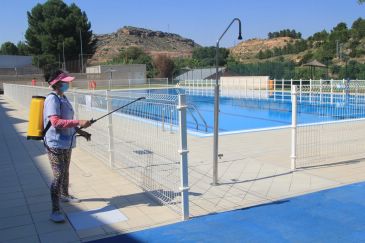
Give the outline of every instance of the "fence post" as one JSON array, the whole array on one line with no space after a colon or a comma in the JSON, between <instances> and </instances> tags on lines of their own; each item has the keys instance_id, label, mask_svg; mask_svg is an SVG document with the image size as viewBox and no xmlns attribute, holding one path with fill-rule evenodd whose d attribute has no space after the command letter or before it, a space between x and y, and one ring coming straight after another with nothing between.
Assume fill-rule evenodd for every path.
<instances>
[{"instance_id":1,"label":"fence post","mask_svg":"<svg viewBox=\"0 0 365 243\"><path fill-rule=\"evenodd\" d=\"M320 103L322 103L322 81L320 78L319 83L320 81Z\"/></svg>"},{"instance_id":2,"label":"fence post","mask_svg":"<svg viewBox=\"0 0 365 243\"><path fill-rule=\"evenodd\" d=\"M180 141L180 147L179 151L180 157L180 174L181 172L180 179L181 183L180 188L182 201L182 219L185 220L189 219L189 195L188 174L188 159L187 155L188 151L187 146L187 139L186 116L186 96L183 94L179 94L179 102L177 108L179 112L179 119Z\"/></svg>"},{"instance_id":3,"label":"fence post","mask_svg":"<svg viewBox=\"0 0 365 243\"><path fill-rule=\"evenodd\" d=\"M299 85L300 91L300 103L302 100L302 79L300 79L300 87Z\"/></svg>"},{"instance_id":4,"label":"fence post","mask_svg":"<svg viewBox=\"0 0 365 243\"><path fill-rule=\"evenodd\" d=\"M165 121L165 108L162 108L162 114L161 119L162 127L162 131L166 130L165 129L164 127Z\"/></svg>"},{"instance_id":5,"label":"fence post","mask_svg":"<svg viewBox=\"0 0 365 243\"><path fill-rule=\"evenodd\" d=\"M113 168L114 164L114 138L113 134L112 117L114 116L110 115L109 115L107 120L108 124L107 123L108 133L108 146L109 160L109 164L110 168ZM106 90L107 109L107 111L108 113L112 111L112 100L110 97L110 91Z\"/></svg>"},{"instance_id":6,"label":"fence post","mask_svg":"<svg viewBox=\"0 0 365 243\"><path fill-rule=\"evenodd\" d=\"M274 77L274 100L276 100L276 80Z\"/></svg>"},{"instance_id":7,"label":"fence post","mask_svg":"<svg viewBox=\"0 0 365 243\"><path fill-rule=\"evenodd\" d=\"M309 83L309 102L313 101L312 100L312 81L310 78Z\"/></svg>"},{"instance_id":8,"label":"fence post","mask_svg":"<svg viewBox=\"0 0 365 243\"><path fill-rule=\"evenodd\" d=\"M292 172L295 171L296 167L296 150L297 136L296 132L297 124L297 86L295 85L293 85L291 90L292 108L292 117L291 136L291 170Z\"/></svg>"},{"instance_id":9,"label":"fence post","mask_svg":"<svg viewBox=\"0 0 365 243\"><path fill-rule=\"evenodd\" d=\"M75 119L77 119L78 121L79 117L79 107L77 97L77 95L74 88L73 92L73 96L74 110Z\"/></svg>"},{"instance_id":10,"label":"fence post","mask_svg":"<svg viewBox=\"0 0 365 243\"><path fill-rule=\"evenodd\" d=\"M252 77L252 81L251 92L251 97L254 98L255 90L255 81L254 77Z\"/></svg>"},{"instance_id":11,"label":"fence post","mask_svg":"<svg viewBox=\"0 0 365 243\"><path fill-rule=\"evenodd\" d=\"M333 79L331 79L330 82L330 94L331 92L330 99L330 103L333 104Z\"/></svg>"},{"instance_id":12,"label":"fence post","mask_svg":"<svg viewBox=\"0 0 365 243\"><path fill-rule=\"evenodd\" d=\"M282 97L282 102L284 99L284 90L285 86L284 88L284 82L285 82L283 78L282 80L282 95L281 93Z\"/></svg>"},{"instance_id":13,"label":"fence post","mask_svg":"<svg viewBox=\"0 0 365 243\"><path fill-rule=\"evenodd\" d=\"M171 109L170 112L170 133L173 133L173 128L172 130L173 124L173 118L174 110Z\"/></svg>"}]
</instances>

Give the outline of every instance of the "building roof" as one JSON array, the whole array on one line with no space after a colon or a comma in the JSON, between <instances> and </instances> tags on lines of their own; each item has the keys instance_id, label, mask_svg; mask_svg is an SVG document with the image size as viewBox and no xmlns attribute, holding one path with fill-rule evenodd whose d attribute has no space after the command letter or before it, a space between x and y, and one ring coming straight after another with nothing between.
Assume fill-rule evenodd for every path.
<instances>
[{"instance_id":1,"label":"building roof","mask_svg":"<svg viewBox=\"0 0 365 243\"><path fill-rule=\"evenodd\" d=\"M8 55L0 55L0 68L21 68L23 67L32 65L32 56L26 56Z\"/></svg>"},{"instance_id":2,"label":"building roof","mask_svg":"<svg viewBox=\"0 0 365 243\"><path fill-rule=\"evenodd\" d=\"M214 67L210 67L212 68L193 69L191 69L185 68L186 72L185 72L174 78L176 80L203 80L208 78L212 76L213 74L215 78L216 68ZM218 72L221 72L225 70L225 67L219 67Z\"/></svg>"}]
</instances>

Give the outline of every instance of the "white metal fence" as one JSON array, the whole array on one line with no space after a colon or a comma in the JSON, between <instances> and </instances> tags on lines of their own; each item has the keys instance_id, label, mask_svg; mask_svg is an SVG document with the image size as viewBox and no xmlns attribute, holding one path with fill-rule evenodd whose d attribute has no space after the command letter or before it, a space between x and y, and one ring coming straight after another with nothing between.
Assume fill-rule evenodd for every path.
<instances>
[{"instance_id":1,"label":"white metal fence","mask_svg":"<svg viewBox=\"0 0 365 243\"><path fill-rule=\"evenodd\" d=\"M304 86L300 87L302 94L298 94L299 87L293 86L293 100L298 101L293 103L293 115L296 115L295 110L299 113L306 114L309 116L314 115L319 117L317 123L297 125L293 120L293 128L295 132L292 150L292 167L296 168L303 167L307 167L351 161L365 157L365 149L364 151L365 138L363 135L365 131L365 101L364 86L355 83L343 86L321 85Z\"/></svg>"},{"instance_id":2,"label":"white metal fence","mask_svg":"<svg viewBox=\"0 0 365 243\"><path fill-rule=\"evenodd\" d=\"M151 194L162 203L169 206L178 212L182 213L183 218L187 219L189 215L188 194L186 128L186 116L185 95L173 96L157 96L149 95L143 100L136 102L113 114L93 124L88 130L92 135L92 142L87 142L82 138L78 139L78 143L81 147L102 160L111 168L118 171L127 176L139 186ZM76 119L95 119L145 94L132 93L118 94L118 97L112 95L109 91L95 93L79 92L68 92L67 97L73 103ZM35 87L22 85L4 84L5 94L28 109L32 95L46 95L51 91L47 88Z\"/></svg>"},{"instance_id":3,"label":"white metal fence","mask_svg":"<svg viewBox=\"0 0 365 243\"><path fill-rule=\"evenodd\" d=\"M308 86L311 91L312 87L316 90L323 90L323 92L333 92L335 93L340 91L345 93L344 87L349 83L352 90L350 91L357 93L364 93L365 80L344 80L310 80L292 80L280 80L272 79L265 82L246 79L241 82L232 81L227 85L219 81L221 95L224 96L238 98L263 98L261 99L271 98L275 100L290 100L291 96L290 92L293 85L298 85L298 96L301 96L301 87ZM216 81L212 79L207 79L205 80L186 80L178 82L178 87L186 88L187 93L205 96L214 96L214 86Z\"/></svg>"},{"instance_id":4,"label":"white metal fence","mask_svg":"<svg viewBox=\"0 0 365 243\"><path fill-rule=\"evenodd\" d=\"M291 154L292 162L292 169L303 167L317 166L349 161L365 157L365 116L365 80L268 80L268 85L256 84L245 79L242 83L234 82L229 87L221 86L221 96L232 98L232 105L250 108L269 110L278 110L292 113L292 150ZM179 83L179 87L185 88L187 94L203 96L214 96L213 90L216 80L188 80ZM295 92L291 94L291 87L296 87ZM297 114L301 115L298 120Z\"/></svg>"}]
</instances>

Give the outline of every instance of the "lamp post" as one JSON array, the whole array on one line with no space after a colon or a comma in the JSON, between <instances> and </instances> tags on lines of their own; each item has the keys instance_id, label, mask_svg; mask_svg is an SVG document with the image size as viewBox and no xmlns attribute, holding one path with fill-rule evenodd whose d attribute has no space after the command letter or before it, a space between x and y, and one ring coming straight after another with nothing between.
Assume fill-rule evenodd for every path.
<instances>
[{"instance_id":1,"label":"lamp post","mask_svg":"<svg viewBox=\"0 0 365 243\"><path fill-rule=\"evenodd\" d=\"M222 38L231 26L232 25L234 21L238 21L239 27L239 34L238 39L240 40L242 39L241 30L241 22L239 18L234 18L219 38L216 43L216 57L215 55L216 63L216 82L214 90L214 135L213 156L213 181L212 185L216 185L218 184L217 180L218 176L218 144L219 116L219 83L218 79L219 59L218 57L219 53L219 43Z\"/></svg>"}]
</instances>

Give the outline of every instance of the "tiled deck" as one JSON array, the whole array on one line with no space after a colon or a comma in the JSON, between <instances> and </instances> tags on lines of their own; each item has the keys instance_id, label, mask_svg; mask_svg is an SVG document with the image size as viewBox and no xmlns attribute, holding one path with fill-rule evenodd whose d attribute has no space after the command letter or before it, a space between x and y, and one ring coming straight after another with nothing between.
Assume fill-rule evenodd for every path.
<instances>
[{"instance_id":1,"label":"tiled deck","mask_svg":"<svg viewBox=\"0 0 365 243\"><path fill-rule=\"evenodd\" d=\"M139 188L124 178L118 173L109 169L101 162L82 150L74 149L70 171L70 192L82 200L83 202L71 205L63 204L62 208L65 213L97 209L111 205L120 210L128 219L127 221L90 229L76 231L69 222L62 224L55 224L49 220L51 205L48 186L52 178L52 172L42 143L35 141L26 141L27 116L17 104L0 96L0 212L0 242L75 242L86 241L150 227L180 221L180 216L168 208L158 204L148 196Z\"/></svg>"},{"instance_id":2,"label":"tiled deck","mask_svg":"<svg viewBox=\"0 0 365 243\"><path fill-rule=\"evenodd\" d=\"M84 200L80 203L72 205L63 205L63 209L66 213L96 209L112 205L128 217L127 221L90 229L77 231L69 223L61 224L53 224L48 218L51 204L48 188L52 175L42 143L26 140L27 115L17 104L1 95L0 97L0 194L0 242L77 242L91 240L179 221L180 216L166 207L160 206L148 197L140 189L116 172L111 170L100 161L84 151L78 149L74 150L71 168L71 193ZM220 152L225 155L219 162L219 186L212 186L212 173L211 154L212 138L201 138L189 136L189 175L191 215L195 216L241 208L320 190L365 180L365 161L361 160L341 165L320 167L290 172L289 152L290 148L289 130L282 129L264 132L220 136Z\"/></svg>"}]
</instances>

